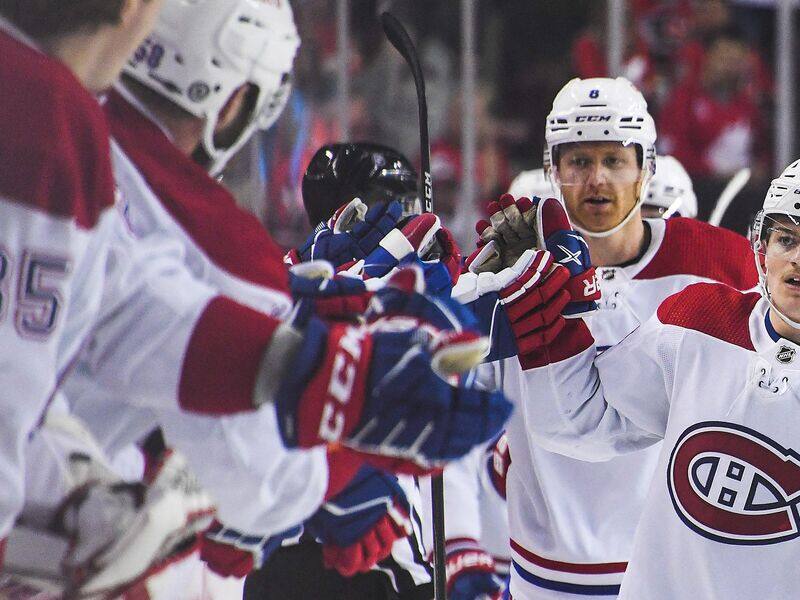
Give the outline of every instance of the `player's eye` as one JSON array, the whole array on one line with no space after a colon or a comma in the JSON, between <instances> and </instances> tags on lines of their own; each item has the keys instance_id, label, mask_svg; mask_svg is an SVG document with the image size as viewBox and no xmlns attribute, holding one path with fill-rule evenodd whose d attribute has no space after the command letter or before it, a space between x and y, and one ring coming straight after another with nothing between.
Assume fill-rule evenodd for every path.
<instances>
[{"instance_id":1,"label":"player's eye","mask_svg":"<svg viewBox=\"0 0 800 600\"><path fill-rule=\"evenodd\" d=\"M569 164L574 167L582 169L588 167L590 163L590 161L587 157L575 156L569 160Z\"/></svg>"}]
</instances>

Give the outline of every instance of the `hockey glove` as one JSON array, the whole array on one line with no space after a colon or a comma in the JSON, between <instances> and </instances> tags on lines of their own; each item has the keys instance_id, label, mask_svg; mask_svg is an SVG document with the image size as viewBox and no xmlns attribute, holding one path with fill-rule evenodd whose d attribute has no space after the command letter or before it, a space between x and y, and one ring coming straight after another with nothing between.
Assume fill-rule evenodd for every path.
<instances>
[{"instance_id":1,"label":"hockey glove","mask_svg":"<svg viewBox=\"0 0 800 600\"><path fill-rule=\"evenodd\" d=\"M395 541L409 535L412 531L409 503L395 476L384 473L370 466L363 466L345 489L324 504L306 523L306 531L323 543L323 559L326 568L334 568L345 577L351 577L357 573L369 571L376 563L389 555Z\"/></svg>"},{"instance_id":2,"label":"hockey glove","mask_svg":"<svg viewBox=\"0 0 800 600\"><path fill-rule=\"evenodd\" d=\"M22 573L30 580L40 580L63 588L64 598L115 598L136 583L196 549L198 533L208 527L214 511L213 506L178 454L169 452L155 471L155 480L149 485L108 480L90 480L79 486L63 503L50 528L46 530L17 526L10 535L4 569L8 574ZM85 456L70 456L70 461L85 462ZM87 470L81 463L77 469Z\"/></svg>"},{"instance_id":3,"label":"hockey glove","mask_svg":"<svg viewBox=\"0 0 800 600\"><path fill-rule=\"evenodd\" d=\"M477 541L467 538L457 538L447 541L445 546L446 558L447 595L450 600L500 600L505 589L504 581L495 573L495 563L493 558L481 548Z\"/></svg>"},{"instance_id":4,"label":"hockey glove","mask_svg":"<svg viewBox=\"0 0 800 600\"><path fill-rule=\"evenodd\" d=\"M522 244L533 242L537 248L546 249L552 253L556 263L567 268L571 277L566 289L570 295L570 301L563 311L564 317L571 318L585 316L597 310L597 301L600 297L600 292L586 242L580 234L572 229L563 205L555 199L521 198L515 201L506 193L499 202L492 203L493 210L492 221L494 228L503 237L501 245L507 248L507 255L513 257ZM527 227L529 235L521 233Z\"/></svg>"},{"instance_id":5,"label":"hockey glove","mask_svg":"<svg viewBox=\"0 0 800 600\"><path fill-rule=\"evenodd\" d=\"M510 405L500 393L479 389L468 383L449 384L445 379L475 366L474 356L479 346L486 347L472 331L455 331L455 325L445 332L433 325L420 326L416 316L382 316L365 326L326 324L315 318L308 319L304 332L295 334L292 368L285 372L276 396L276 406L282 438L288 447L307 447L328 443L342 443L356 450L393 459L382 465L393 470L417 467L430 470L464 454L473 446L496 435L510 412ZM396 277L401 281L409 278L403 269ZM269 368L269 355L263 362Z\"/></svg>"},{"instance_id":6,"label":"hockey glove","mask_svg":"<svg viewBox=\"0 0 800 600\"><path fill-rule=\"evenodd\" d=\"M253 570L260 568L275 550L280 547L283 541L289 538L300 536L303 527L298 526L280 534L267 537L244 534L236 530L224 527L220 522L215 520L201 538L200 545L200 557L212 571L223 577L232 577L241 578L245 577Z\"/></svg>"},{"instance_id":7,"label":"hockey glove","mask_svg":"<svg viewBox=\"0 0 800 600\"><path fill-rule=\"evenodd\" d=\"M379 203L368 209L362 201L357 198L339 208L327 223L319 225L312 234L301 247L290 252L285 259L289 264L314 260L327 260L337 267L353 261L363 259L378 246L379 242L391 231L395 229L401 217L402 209L398 202L392 202L387 204Z\"/></svg>"},{"instance_id":8,"label":"hockey glove","mask_svg":"<svg viewBox=\"0 0 800 600\"><path fill-rule=\"evenodd\" d=\"M357 320L366 310L373 293L370 289L380 287L384 284L378 280L368 286L361 278L343 274L334 274L332 265L324 261L313 261L295 265L290 268L289 281L293 298L297 302L304 300L312 304L314 313L322 318Z\"/></svg>"},{"instance_id":9,"label":"hockey glove","mask_svg":"<svg viewBox=\"0 0 800 600\"><path fill-rule=\"evenodd\" d=\"M412 218L401 227L392 231L381 241L376 249L365 258L363 265L363 276L367 278L384 277L392 272L399 266L415 264L421 267L425 276L427 292L432 295L449 297L451 291L460 271L461 252L451 233L441 225L440 218L430 213L426 213Z\"/></svg>"}]
</instances>

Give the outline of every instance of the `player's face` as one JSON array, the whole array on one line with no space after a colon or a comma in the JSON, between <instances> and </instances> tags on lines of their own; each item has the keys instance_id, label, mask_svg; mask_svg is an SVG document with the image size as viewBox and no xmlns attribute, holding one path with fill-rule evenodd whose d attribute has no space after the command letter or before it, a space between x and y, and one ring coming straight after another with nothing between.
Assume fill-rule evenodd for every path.
<instances>
[{"instance_id":1,"label":"player's face","mask_svg":"<svg viewBox=\"0 0 800 600\"><path fill-rule=\"evenodd\" d=\"M768 216L764 226L767 230L764 262L767 280L767 286L773 302L777 308L792 320L800 321L800 226L794 224L787 217L779 217L773 221Z\"/></svg>"},{"instance_id":2,"label":"player's face","mask_svg":"<svg viewBox=\"0 0 800 600\"><path fill-rule=\"evenodd\" d=\"M640 185L641 169L638 164L635 146L614 142L586 142L566 145L560 153L556 176L570 217L579 227L594 232L607 231L620 223L630 212L637 202Z\"/></svg>"}]
</instances>

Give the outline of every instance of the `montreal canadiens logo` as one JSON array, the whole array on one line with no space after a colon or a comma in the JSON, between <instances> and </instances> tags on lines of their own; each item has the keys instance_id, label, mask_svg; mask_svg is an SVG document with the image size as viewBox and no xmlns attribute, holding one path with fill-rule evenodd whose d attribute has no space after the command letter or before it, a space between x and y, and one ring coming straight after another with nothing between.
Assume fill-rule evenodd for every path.
<instances>
[{"instance_id":1,"label":"montreal canadiens logo","mask_svg":"<svg viewBox=\"0 0 800 600\"><path fill-rule=\"evenodd\" d=\"M800 456L794 450L785 448L760 433L740 425L720 422L703 422L688 428L681 436L671 454L667 475L669 492L676 511L687 526L706 538L729 544L775 544L800 536L800 516L797 511L800 500Z\"/></svg>"}]
</instances>

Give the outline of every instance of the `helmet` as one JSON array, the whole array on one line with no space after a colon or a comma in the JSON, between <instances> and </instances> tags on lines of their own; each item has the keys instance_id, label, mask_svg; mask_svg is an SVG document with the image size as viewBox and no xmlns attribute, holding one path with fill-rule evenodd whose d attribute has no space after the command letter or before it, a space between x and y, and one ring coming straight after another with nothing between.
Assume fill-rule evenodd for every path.
<instances>
[{"instance_id":1,"label":"helmet","mask_svg":"<svg viewBox=\"0 0 800 600\"><path fill-rule=\"evenodd\" d=\"M643 200L643 205L649 205L660 209L661 217L666 219L674 215L696 218L698 210L697 200L690 177L680 162L672 156L659 154L656 158L657 171L650 181Z\"/></svg>"},{"instance_id":2,"label":"helmet","mask_svg":"<svg viewBox=\"0 0 800 600\"><path fill-rule=\"evenodd\" d=\"M642 171L638 202L619 224L604 232L592 232L576 227L580 232L593 237L605 237L618 231L630 220L642 201L642 193L649 179L655 172L655 147L656 133L654 120L647 110L647 102L639 91L625 78L619 77L615 79L607 78L573 79L564 86L554 100L552 109L546 120L545 133L544 167L552 179L556 189L560 189L557 148L560 144L593 141L606 141L619 142L624 145L635 144L641 149Z\"/></svg>"},{"instance_id":3,"label":"helmet","mask_svg":"<svg viewBox=\"0 0 800 600\"><path fill-rule=\"evenodd\" d=\"M545 173L543 169L535 169L521 172L512 182L507 192L516 198L523 197L531 198L535 196L541 198L546 198L553 197L555 193L552 183Z\"/></svg>"},{"instance_id":4,"label":"helmet","mask_svg":"<svg viewBox=\"0 0 800 600\"><path fill-rule=\"evenodd\" d=\"M282 113L290 92L292 64L299 45L299 39L288 0L166 0L155 28L124 68L125 73L167 98L194 116L205 119L202 145L211 160L211 174L216 175L257 129L268 129ZM257 94L249 123L245 126L235 142L225 147L218 147L213 138L219 114L235 90L249 82L254 86Z\"/></svg>"},{"instance_id":5,"label":"helmet","mask_svg":"<svg viewBox=\"0 0 800 600\"><path fill-rule=\"evenodd\" d=\"M774 304L767 286L765 258L766 250L765 240L773 217L783 215L787 216L796 225L800 225L800 159L791 164L782 172L780 176L772 181L765 198L762 209L757 213L751 228L750 237L751 245L753 249L759 278L759 285L762 295L767 299L771 306L785 322L796 329L800 329L800 324L782 313Z\"/></svg>"},{"instance_id":6,"label":"helmet","mask_svg":"<svg viewBox=\"0 0 800 600\"><path fill-rule=\"evenodd\" d=\"M406 216L421 213L418 189L418 176L410 162L404 155L388 147L370 143L338 143L322 146L313 156L304 175L302 185L303 202L311 223L316 224L330 217L338 207L358 196L368 205L378 202L401 201Z\"/></svg>"}]
</instances>

